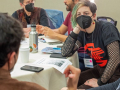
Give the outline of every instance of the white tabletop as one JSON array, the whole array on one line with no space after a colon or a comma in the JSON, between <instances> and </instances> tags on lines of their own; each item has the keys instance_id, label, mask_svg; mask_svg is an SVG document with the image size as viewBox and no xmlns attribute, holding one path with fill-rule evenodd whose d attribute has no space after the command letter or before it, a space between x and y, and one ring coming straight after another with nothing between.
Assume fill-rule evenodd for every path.
<instances>
[{"instance_id":1,"label":"white tabletop","mask_svg":"<svg viewBox=\"0 0 120 90\"><path fill-rule=\"evenodd\" d=\"M46 47L55 47L58 45L50 45L46 43L39 42L38 45L39 45L38 48L38 53L30 53L29 56L29 63L22 63L19 57L18 56L18 60L16 64L12 73L11 74L12 78L14 78L20 81L27 81L36 83L42 86L48 90L60 90L61 88L66 86L66 79L64 75L65 74L63 74L52 67L44 65L41 65L41 67L44 67L44 70L38 73L28 71L20 70L21 67L27 64L31 64L32 63L38 59L42 57L50 57L50 54L45 54L41 52L42 49ZM72 65L78 68L79 68L79 61L77 52L72 56L67 59L70 60L72 63ZM23 45L30 45L27 43L25 44ZM43 38L45 37L43 36L42 36Z\"/></svg>"}]
</instances>

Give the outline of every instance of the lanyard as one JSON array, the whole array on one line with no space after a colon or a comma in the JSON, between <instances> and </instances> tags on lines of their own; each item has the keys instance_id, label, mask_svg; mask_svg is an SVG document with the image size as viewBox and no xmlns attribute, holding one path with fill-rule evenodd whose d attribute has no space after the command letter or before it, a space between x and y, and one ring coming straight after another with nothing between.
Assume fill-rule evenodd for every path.
<instances>
[{"instance_id":1,"label":"lanyard","mask_svg":"<svg viewBox=\"0 0 120 90\"><path fill-rule=\"evenodd\" d=\"M85 36L85 32L84 35L84 48L85 46L85 41L86 43ZM93 42L93 38L94 30L92 33L92 44ZM92 57L92 47L91 49L91 59ZM85 57L85 53L84 54L84 59ZM85 48L84 51L85 52Z\"/></svg>"}]
</instances>

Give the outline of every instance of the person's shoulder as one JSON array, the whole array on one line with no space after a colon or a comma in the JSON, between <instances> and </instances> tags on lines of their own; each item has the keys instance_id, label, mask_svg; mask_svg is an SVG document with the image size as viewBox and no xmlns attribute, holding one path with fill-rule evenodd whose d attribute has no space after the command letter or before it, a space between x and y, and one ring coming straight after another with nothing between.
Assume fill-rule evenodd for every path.
<instances>
[{"instance_id":1,"label":"person's shoulder","mask_svg":"<svg viewBox=\"0 0 120 90\"><path fill-rule=\"evenodd\" d=\"M24 9L20 9L16 10L16 12L20 11L24 11Z\"/></svg>"},{"instance_id":2,"label":"person's shoulder","mask_svg":"<svg viewBox=\"0 0 120 90\"><path fill-rule=\"evenodd\" d=\"M18 15L16 10L12 15L12 17L16 18L17 19L18 19Z\"/></svg>"},{"instance_id":3,"label":"person's shoulder","mask_svg":"<svg viewBox=\"0 0 120 90\"><path fill-rule=\"evenodd\" d=\"M45 12L45 9L41 8L41 12Z\"/></svg>"},{"instance_id":4,"label":"person's shoulder","mask_svg":"<svg viewBox=\"0 0 120 90\"><path fill-rule=\"evenodd\" d=\"M23 81L18 81L16 82L17 86L24 87L25 89L32 90L46 90L46 89L39 85L35 83ZM24 89L23 88L23 90L24 90Z\"/></svg>"},{"instance_id":5,"label":"person's shoulder","mask_svg":"<svg viewBox=\"0 0 120 90\"><path fill-rule=\"evenodd\" d=\"M13 14L23 10L24 9L19 9L15 11L14 12Z\"/></svg>"},{"instance_id":6,"label":"person's shoulder","mask_svg":"<svg viewBox=\"0 0 120 90\"><path fill-rule=\"evenodd\" d=\"M99 32L99 36L102 36L104 39L105 40L109 39L108 38L108 36L110 40L111 39L111 40L116 37L120 37L119 36L119 32L116 26L109 22L101 21L99 21L99 25L96 29L97 32ZM105 39L105 38L106 38L107 39ZM119 38L117 38L117 39L118 39ZM107 44L106 43L106 45L107 45ZM111 38L110 38L110 37L111 37Z\"/></svg>"},{"instance_id":7,"label":"person's shoulder","mask_svg":"<svg viewBox=\"0 0 120 90\"><path fill-rule=\"evenodd\" d=\"M23 9L19 9L15 11L12 15L12 17L15 17L13 18L18 19L18 15L21 13L23 13Z\"/></svg>"},{"instance_id":8,"label":"person's shoulder","mask_svg":"<svg viewBox=\"0 0 120 90\"><path fill-rule=\"evenodd\" d=\"M16 14L25 12L24 11L24 9L19 9L14 12Z\"/></svg>"},{"instance_id":9,"label":"person's shoulder","mask_svg":"<svg viewBox=\"0 0 120 90\"><path fill-rule=\"evenodd\" d=\"M44 14L46 12L45 9L44 9L40 7L34 7L40 10L41 11L39 12Z\"/></svg>"},{"instance_id":10,"label":"person's shoulder","mask_svg":"<svg viewBox=\"0 0 120 90\"><path fill-rule=\"evenodd\" d=\"M97 22L97 26L101 31L108 30L114 30L112 29L117 30L116 26L109 22L105 21L97 21L96 24Z\"/></svg>"},{"instance_id":11,"label":"person's shoulder","mask_svg":"<svg viewBox=\"0 0 120 90\"><path fill-rule=\"evenodd\" d=\"M40 18L42 16L46 16L46 13L45 9L41 8L39 8L40 12Z\"/></svg>"},{"instance_id":12,"label":"person's shoulder","mask_svg":"<svg viewBox=\"0 0 120 90\"><path fill-rule=\"evenodd\" d=\"M71 15L72 14L71 10L67 15Z\"/></svg>"},{"instance_id":13,"label":"person's shoulder","mask_svg":"<svg viewBox=\"0 0 120 90\"><path fill-rule=\"evenodd\" d=\"M112 22L104 21L96 21L99 26L103 28L109 27L110 26L114 27L116 26L111 23Z\"/></svg>"},{"instance_id":14,"label":"person's shoulder","mask_svg":"<svg viewBox=\"0 0 120 90\"><path fill-rule=\"evenodd\" d=\"M43 11L44 11L44 9L40 7L34 7Z\"/></svg>"},{"instance_id":15,"label":"person's shoulder","mask_svg":"<svg viewBox=\"0 0 120 90\"><path fill-rule=\"evenodd\" d=\"M18 9L13 12L16 12L24 9Z\"/></svg>"},{"instance_id":16,"label":"person's shoulder","mask_svg":"<svg viewBox=\"0 0 120 90\"><path fill-rule=\"evenodd\" d=\"M12 15L15 14L17 14L17 11L14 11Z\"/></svg>"},{"instance_id":17,"label":"person's shoulder","mask_svg":"<svg viewBox=\"0 0 120 90\"><path fill-rule=\"evenodd\" d=\"M72 14L71 11L67 14L66 18L70 18Z\"/></svg>"}]
</instances>

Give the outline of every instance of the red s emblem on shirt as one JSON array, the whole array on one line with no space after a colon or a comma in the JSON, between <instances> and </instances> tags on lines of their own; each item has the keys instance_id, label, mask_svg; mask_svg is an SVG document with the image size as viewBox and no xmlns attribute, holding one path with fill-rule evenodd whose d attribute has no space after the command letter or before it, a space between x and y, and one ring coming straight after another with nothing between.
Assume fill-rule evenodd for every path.
<instances>
[{"instance_id":1,"label":"red s emblem on shirt","mask_svg":"<svg viewBox=\"0 0 120 90\"><path fill-rule=\"evenodd\" d=\"M93 57L96 62L96 64L97 62L100 67L104 67L107 63L107 60L102 60L103 57L100 55L104 53L104 52L101 48L97 47L97 48L94 47L94 43L88 43L84 46L85 52L86 50L91 51L91 55L89 54L92 59Z\"/></svg>"}]
</instances>

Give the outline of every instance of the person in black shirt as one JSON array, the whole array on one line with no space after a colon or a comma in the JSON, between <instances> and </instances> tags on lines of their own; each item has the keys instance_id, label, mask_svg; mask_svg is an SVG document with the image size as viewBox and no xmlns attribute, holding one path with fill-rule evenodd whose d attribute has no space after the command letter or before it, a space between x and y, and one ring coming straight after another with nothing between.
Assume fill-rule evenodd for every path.
<instances>
[{"instance_id":1,"label":"person in black shirt","mask_svg":"<svg viewBox=\"0 0 120 90\"><path fill-rule=\"evenodd\" d=\"M81 89L88 89L93 87L97 87L105 84L113 82L120 78L120 39L120 35L117 28L111 23L110 22L96 21L95 22L96 16L96 12L97 8L95 4L95 3L90 2L89 0L85 0L85 1L79 3L74 6L72 13L72 25L74 29L72 33L69 35L64 44L62 48L62 55L67 57L73 55L75 51L76 51L82 46L89 55L91 58L84 59L85 65L86 67L90 67L91 69L86 70L81 73L78 83L78 88ZM94 64L95 61L97 64L98 65L94 66L93 62Z\"/></svg>"},{"instance_id":2,"label":"person in black shirt","mask_svg":"<svg viewBox=\"0 0 120 90\"><path fill-rule=\"evenodd\" d=\"M36 7L34 7L34 1L36 0L19 0L20 4L20 5L23 9L18 10L13 13L12 16L17 19L22 23L24 32L25 32L25 36L28 37L29 37L29 32L31 31L30 24L42 25L45 26L50 27L48 18L46 13L44 9Z\"/></svg>"}]
</instances>

